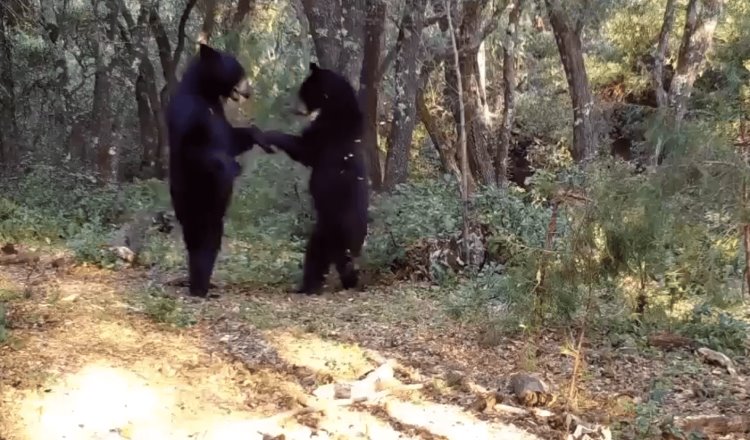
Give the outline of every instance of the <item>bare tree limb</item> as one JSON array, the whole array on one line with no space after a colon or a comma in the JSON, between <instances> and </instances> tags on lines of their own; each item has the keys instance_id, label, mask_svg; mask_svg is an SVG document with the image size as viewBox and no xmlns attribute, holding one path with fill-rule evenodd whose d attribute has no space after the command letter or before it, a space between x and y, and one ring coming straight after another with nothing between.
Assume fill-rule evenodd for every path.
<instances>
[{"instance_id":1,"label":"bare tree limb","mask_svg":"<svg viewBox=\"0 0 750 440\"><path fill-rule=\"evenodd\" d=\"M172 58L173 60L172 74L173 76L180 61L184 47L186 32L185 28L191 12L197 1L198 0L188 0L188 1L182 14L178 25L177 44Z\"/></svg>"}]
</instances>

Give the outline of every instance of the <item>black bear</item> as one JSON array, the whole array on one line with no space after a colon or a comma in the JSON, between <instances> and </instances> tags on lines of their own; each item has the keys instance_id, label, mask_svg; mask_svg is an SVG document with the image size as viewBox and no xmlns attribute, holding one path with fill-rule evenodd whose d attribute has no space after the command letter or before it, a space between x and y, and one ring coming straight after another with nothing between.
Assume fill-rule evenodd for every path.
<instances>
[{"instance_id":1,"label":"black bear","mask_svg":"<svg viewBox=\"0 0 750 440\"><path fill-rule=\"evenodd\" d=\"M311 63L309 74L300 87L298 96L308 114L318 111L316 118L304 129L301 135L294 135L273 131L263 133L266 142L286 152L291 159L312 168L309 187L316 213L316 224L307 245L304 261L302 283L296 292L311 294L319 293L331 264L335 264L344 289L349 289L358 285L358 274L352 258L360 255L367 231L369 192L364 155L361 146L363 118L355 91L344 77L334 72Z\"/></svg>"},{"instance_id":2,"label":"black bear","mask_svg":"<svg viewBox=\"0 0 750 440\"><path fill-rule=\"evenodd\" d=\"M221 245L224 226L223 219L232 195L234 180L240 173L241 168L235 157L258 144L267 152L273 152L262 140L262 132L255 126L241 128L231 126L224 113L223 104L227 97L237 101L240 96L249 97L249 91L244 69L236 58L205 45L200 45L199 54L190 63L169 102L167 110L167 120L170 150L169 175L170 193L176 217L183 229L183 238L188 252L189 291L192 296L207 296L214 265Z\"/></svg>"}]
</instances>

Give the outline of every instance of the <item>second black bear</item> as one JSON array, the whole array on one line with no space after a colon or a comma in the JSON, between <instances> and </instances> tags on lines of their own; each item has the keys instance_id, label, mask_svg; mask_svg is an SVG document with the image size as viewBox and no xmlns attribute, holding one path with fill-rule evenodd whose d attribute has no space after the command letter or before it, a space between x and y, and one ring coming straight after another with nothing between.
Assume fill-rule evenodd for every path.
<instances>
[{"instance_id":1,"label":"second black bear","mask_svg":"<svg viewBox=\"0 0 750 440\"><path fill-rule=\"evenodd\" d=\"M238 100L240 95L248 96L244 69L236 58L202 44L197 56L187 68L178 87L168 103L167 120L170 149L169 179L171 196L176 218L180 222L188 255L189 289L191 295L206 296L210 285L210 280L221 244L224 226L223 219L232 196L234 180L240 173L241 168L235 157L257 144L270 153L274 152L262 142L262 132L254 126L241 128L231 126L224 113L223 100L227 98Z\"/></svg>"},{"instance_id":2,"label":"second black bear","mask_svg":"<svg viewBox=\"0 0 750 440\"><path fill-rule=\"evenodd\" d=\"M361 147L363 117L354 89L344 77L334 72L311 63L309 74L300 87L298 95L308 114L319 110L316 119L308 125L299 136L273 131L264 132L266 142L286 152L293 160L312 168L309 187L316 213L316 224L307 245L304 262L302 283L296 292L310 294L319 293L331 264L335 264L344 289L356 287L358 283L358 272L352 258L360 255L367 232L369 192L364 154Z\"/></svg>"}]
</instances>

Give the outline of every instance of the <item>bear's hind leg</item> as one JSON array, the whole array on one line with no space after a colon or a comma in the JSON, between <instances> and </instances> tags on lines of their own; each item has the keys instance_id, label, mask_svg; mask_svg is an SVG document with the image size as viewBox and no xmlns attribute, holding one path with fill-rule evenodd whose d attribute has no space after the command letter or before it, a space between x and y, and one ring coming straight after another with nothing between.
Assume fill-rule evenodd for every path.
<instances>
[{"instance_id":1,"label":"bear's hind leg","mask_svg":"<svg viewBox=\"0 0 750 440\"><path fill-rule=\"evenodd\" d=\"M189 283L190 281L189 292L191 296L206 297L211 286L210 280L214 269L216 260L221 246L221 240L223 232L223 222L220 220L202 228L191 227L186 229L186 241L188 253Z\"/></svg>"},{"instance_id":2,"label":"bear's hind leg","mask_svg":"<svg viewBox=\"0 0 750 440\"><path fill-rule=\"evenodd\" d=\"M348 249L339 248L337 251L335 259L335 264L343 289L351 289L357 287L359 279L358 272L353 259Z\"/></svg>"},{"instance_id":3,"label":"bear's hind leg","mask_svg":"<svg viewBox=\"0 0 750 440\"><path fill-rule=\"evenodd\" d=\"M312 294L318 294L322 288L331 263L331 258L326 246L326 241L323 231L317 226L308 242L304 259L303 270L303 278L301 286L297 289L297 293Z\"/></svg>"}]
</instances>

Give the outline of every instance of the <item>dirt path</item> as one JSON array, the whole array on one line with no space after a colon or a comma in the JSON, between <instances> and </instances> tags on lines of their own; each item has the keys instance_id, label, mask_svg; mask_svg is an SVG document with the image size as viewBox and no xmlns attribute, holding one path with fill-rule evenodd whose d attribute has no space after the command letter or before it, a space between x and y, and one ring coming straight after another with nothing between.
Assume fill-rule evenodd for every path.
<instances>
[{"instance_id":1,"label":"dirt path","mask_svg":"<svg viewBox=\"0 0 750 440\"><path fill-rule=\"evenodd\" d=\"M356 439L492 439L534 439L539 438L509 424L479 419L458 405L434 400L435 392L427 390L397 392L384 399L299 414L292 413L322 384L355 380L375 367L373 353L353 341L357 338L371 338L367 343L377 345L379 339L394 338L386 344L400 344L396 339L422 338L423 324L413 319L430 319L418 297L400 304L399 314L387 308L398 307L379 293L363 298L291 298L284 295L250 295L228 292L218 300L196 303L169 302L145 305L141 302L148 280L140 272L109 272L80 268L58 273L31 276L26 267L4 268L0 276L0 295L8 304L7 321L11 336L0 349L0 440L104 439ZM155 323L142 312L154 315L180 313L197 322L185 330ZM347 328L380 313L370 326ZM400 327L414 329L414 333L395 331ZM382 318L395 320L392 330ZM178 312L163 304L179 304ZM439 322L428 322L426 327L441 326Z\"/></svg>"},{"instance_id":2,"label":"dirt path","mask_svg":"<svg viewBox=\"0 0 750 440\"><path fill-rule=\"evenodd\" d=\"M533 344L486 333L448 318L428 286L394 285L357 294L343 293L312 297L223 288L218 299L195 301L162 290L160 280L142 271L107 271L82 268L54 269L44 262L40 271L24 266L0 266L0 308L6 303L5 323L0 309L0 330L9 329L5 336L0 331L0 440L117 439L309 439L497 439L520 440L565 438L564 419L567 410L559 400L550 407L552 416L538 417L527 411L519 413L481 404L487 395L477 389L504 390L509 375L520 370L540 371L558 396L567 396L574 359L564 349L572 344L565 331L548 332ZM657 425L668 415L722 414L748 417L750 364L737 361L740 375L733 377L683 351L649 353L629 344L613 350L604 339L585 343L586 364L576 389L575 412L587 425L627 426L631 434ZM741 433L712 438L734 439L748 438ZM390 371L390 375L371 380L380 371ZM644 434L620 438L651 438ZM514 401L501 402L518 407Z\"/></svg>"}]
</instances>

